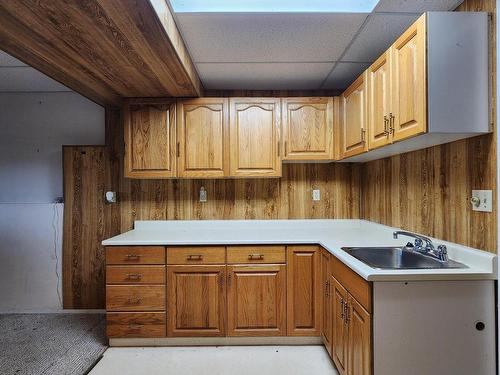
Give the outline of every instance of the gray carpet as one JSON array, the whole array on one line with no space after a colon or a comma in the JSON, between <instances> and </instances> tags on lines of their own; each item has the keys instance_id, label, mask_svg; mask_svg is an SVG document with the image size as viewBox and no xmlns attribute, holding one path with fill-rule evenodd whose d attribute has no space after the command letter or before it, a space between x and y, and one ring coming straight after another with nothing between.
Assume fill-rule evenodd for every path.
<instances>
[{"instance_id":1,"label":"gray carpet","mask_svg":"<svg viewBox=\"0 0 500 375\"><path fill-rule=\"evenodd\" d=\"M82 375L87 373L99 359L107 347L105 336L105 314L2 314L0 318L0 375Z\"/></svg>"}]
</instances>

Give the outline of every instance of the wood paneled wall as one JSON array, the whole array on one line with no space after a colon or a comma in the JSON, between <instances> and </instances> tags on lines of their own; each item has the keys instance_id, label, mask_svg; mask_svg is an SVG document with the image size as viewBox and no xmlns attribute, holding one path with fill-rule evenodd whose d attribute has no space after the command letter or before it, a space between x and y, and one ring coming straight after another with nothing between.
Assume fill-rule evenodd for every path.
<instances>
[{"instance_id":1,"label":"wood paneled wall","mask_svg":"<svg viewBox=\"0 0 500 375\"><path fill-rule=\"evenodd\" d=\"M487 11L491 13L490 28L490 63L492 95L491 100L491 116L494 133L451 143L363 164L361 168L361 218L398 227L496 253L497 248L496 159L496 86L495 55L495 0L467 0L458 7L457 11ZM472 211L469 201L472 189L492 189L494 193L494 213L476 212Z\"/></svg>"}]
</instances>

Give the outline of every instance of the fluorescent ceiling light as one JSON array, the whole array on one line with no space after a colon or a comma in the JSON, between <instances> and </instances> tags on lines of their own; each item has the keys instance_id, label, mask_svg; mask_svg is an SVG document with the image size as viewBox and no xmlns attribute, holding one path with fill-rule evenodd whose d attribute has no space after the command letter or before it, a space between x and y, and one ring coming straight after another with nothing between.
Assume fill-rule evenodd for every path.
<instances>
[{"instance_id":1,"label":"fluorescent ceiling light","mask_svg":"<svg viewBox=\"0 0 500 375\"><path fill-rule=\"evenodd\" d=\"M334 12L357 13L367 13L372 11L379 0L170 0L172 7L175 12Z\"/></svg>"}]
</instances>

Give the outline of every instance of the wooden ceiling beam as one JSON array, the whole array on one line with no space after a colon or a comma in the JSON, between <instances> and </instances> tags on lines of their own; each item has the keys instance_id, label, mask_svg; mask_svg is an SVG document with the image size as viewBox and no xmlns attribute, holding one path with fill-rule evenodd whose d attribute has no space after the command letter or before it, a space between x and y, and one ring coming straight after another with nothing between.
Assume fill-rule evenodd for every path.
<instances>
[{"instance_id":1,"label":"wooden ceiling beam","mask_svg":"<svg viewBox=\"0 0 500 375\"><path fill-rule=\"evenodd\" d=\"M24 0L9 0L0 2L0 48L17 58L101 105L108 106L120 105L123 97L201 96L203 90L195 69L168 7L163 0L155 0L155 9L149 0L75 0L71 1L57 0L46 1Z\"/></svg>"}]
</instances>

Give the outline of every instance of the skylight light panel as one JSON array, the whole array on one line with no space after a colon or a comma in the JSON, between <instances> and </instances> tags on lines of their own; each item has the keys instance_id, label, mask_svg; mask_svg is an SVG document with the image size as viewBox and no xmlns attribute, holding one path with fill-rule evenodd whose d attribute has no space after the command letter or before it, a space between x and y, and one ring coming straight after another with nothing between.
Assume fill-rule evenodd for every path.
<instances>
[{"instance_id":1,"label":"skylight light panel","mask_svg":"<svg viewBox=\"0 0 500 375\"><path fill-rule=\"evenodd\" d=\"M175 12L302 12L321 12L370 13L374 8L379 0L170 0L172 7Z\"/></svg>"}]
</instances>

